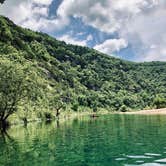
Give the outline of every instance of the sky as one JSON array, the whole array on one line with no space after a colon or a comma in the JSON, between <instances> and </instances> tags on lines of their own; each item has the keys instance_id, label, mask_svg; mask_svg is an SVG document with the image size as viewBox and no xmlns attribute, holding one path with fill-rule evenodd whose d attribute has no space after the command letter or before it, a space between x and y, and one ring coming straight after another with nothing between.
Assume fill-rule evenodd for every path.
<instances>
[{"instance_id":1,"label":"sky","mask_svg":"<svg viewBox=\"0 0 166 166\"><path fill-rule=\"evenodd\" d=\"M0 6L0 14L8 17L19 25L36 31L40 31L48 34L60 40L62 40L68 43L84 46L88 46L106 54L127 60L140 62L147 61L166 61L166 0L6 0L4 4Z\"/></svg>"}]
</instances>

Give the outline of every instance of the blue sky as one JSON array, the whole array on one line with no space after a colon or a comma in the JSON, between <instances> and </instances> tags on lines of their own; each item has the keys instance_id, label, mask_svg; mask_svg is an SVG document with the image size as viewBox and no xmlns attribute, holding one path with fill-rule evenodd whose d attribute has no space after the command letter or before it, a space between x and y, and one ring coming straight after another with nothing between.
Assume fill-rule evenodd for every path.
<instances>
[{"instance_id":1,"label":"blue sky","mask_svg":"<svg viewBox=\"0 0 166 166\"><path fill-rule=\"evenodd\" d=\"M29 28L36 31L41 31L49 34L57 39L66 41L68 43L91 47L109 55L114 56L133 61L166 61L166 0L7 0L4 4L0 6L0 14L7 16L15 22L23 27Z\"/></svg>"}]
</instances>

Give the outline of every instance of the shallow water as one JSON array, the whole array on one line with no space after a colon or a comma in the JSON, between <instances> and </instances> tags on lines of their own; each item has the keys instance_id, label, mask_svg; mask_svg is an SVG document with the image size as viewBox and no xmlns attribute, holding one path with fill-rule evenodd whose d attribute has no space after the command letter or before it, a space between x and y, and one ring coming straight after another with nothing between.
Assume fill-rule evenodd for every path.
<instances>
[{"instance_id":1,"label":"shallow water","mask_svg":"<svg viewBox=\"0 0 166 166\"><path fill-rule=\"evenodd\" d=\"M166 165L166 116L156 115L150 116L144 115L105 115L94 119L87 117L80 119L71 120L58 124L54 123L48 124L29 124L26 128L18 126L13 127L8 130L8 135L0 135L0 165L9 166L134 166L138 165L143 166L162 166Z\"/></svg>"}]
</instances>

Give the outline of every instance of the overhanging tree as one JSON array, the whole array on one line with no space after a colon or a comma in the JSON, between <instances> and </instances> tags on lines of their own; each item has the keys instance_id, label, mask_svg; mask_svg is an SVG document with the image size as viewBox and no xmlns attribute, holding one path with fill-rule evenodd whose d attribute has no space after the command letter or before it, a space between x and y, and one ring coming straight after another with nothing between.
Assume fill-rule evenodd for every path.
<instances>
[{"instance_id":1,"label":"overhanging tree","mask_svg":"<svg viewBox=\"0 0 166 166\"><path fill-rule=\"evenodd\" d=\"M15 62L5 59L0 58L0 63L0 121L1 125L5 124L9 116L16 112L18 110L18 106L21 104L27 104L29 100L35 101L39 95L40 92L38 90L39 85L37 79L37 75L33 68L28 64L21 65L21 63Z\"/></svg>"}]
</instances>

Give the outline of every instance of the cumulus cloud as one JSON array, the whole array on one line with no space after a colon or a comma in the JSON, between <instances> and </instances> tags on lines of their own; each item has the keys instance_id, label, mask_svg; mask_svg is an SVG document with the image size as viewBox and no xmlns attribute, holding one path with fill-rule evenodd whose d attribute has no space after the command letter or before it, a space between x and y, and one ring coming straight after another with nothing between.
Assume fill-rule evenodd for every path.
<instances>
[{"instance_id":1,"label":"cumulus cloud","mask_svg":"<svg viewBox=\"0 0 166 166\"><path fill-rule=\"evenodd\" d=\"M104 42L100 44L95 46L94 49L95 49L101 52L111 55L112 53L120 51L122 49L127 47L128 43L123 39L109 39Z\"/></svg>"},{"instance_id":2,"label":"cumulus cloud","mask_svg":"<svg viewBox=\"0 0 166 166\"><path fill-rule=\"evenodd\" d=\"M52 18L49 17L49 7L53 0L11 0L13 1L7 0L4 5L2 5L0 13L6 15L18 24L35 30L47 32L54 30L55 31L69 25L71 16L72 17L81 19L84 24L91 26L97 29L110 35L117 34L117 39L113 39L108 40L94 47L109 53L123 49L127 42L131 46L136 56L136 60L140 61L159 60L166 60L165 50L166 40L166 32L164 28L166 27L166 0L98 0L64 0L60 5L55 13L56 17ZM121 38L124 40L125 44L120 42L121 43L118 48L117 44ZM95 37L92 36L88 36L89 41ZM64 39L70 39L69 36L65 36ZM74 43L76 39L69 40ZM84 45L87 40L82 43ZM109 43L111 41L111 48Z\"/></svg>"},{"instance_id":3,"label":"cumulus cloud","mask_svg":"<svg viewBox=\"0 0 166 166\"><path fill-rule=\"evenodd\" d=\"M64 41L68 44L70 44L82 46L87 46L87 43L92 40L93 40L93 36L91 35L89 35L85 38L87 39L81 40L80 40L77 38L72 37L73 32L70 33L72 34L67 34L63 35L60 37L58 37L59 40ZM81 35L80 34L77 34L77 35ZM83 35L85 34L81 34L82 35Z\"/></svg>"},{"instance_id":4,"label":"cumulus cloud","mask_svg":"<svg viewBox=\"0 0 166 166\"><path fill-rule=\"evenodd\" d=\"M58 38L59 40L64 41L68 44L78 45L82 46L86 46L87 44L87 40L79 40L72 37L70 35L66 34L67 35L64 35Z\"/></svg>"},{"instance_id":5,"label":"cumulus cloud","mask_svg":"<svg viewBox=\"0 0 166 166\"><path fill-rule=\"evenodd\" d=\"M57 14L62 18L68 18L72 16L76 18L81 18L84 23L92 26L104 32L109 33L118 33L119 38L123 38L131 45L136 56L136 60L140 61L159 60L166 60L165 49L166 42L165 36L166 32L165 31L166 23L165 19L166 15L166 1L164 0L118 0L114 1L110 0L64 0L58 9ZM108 53L112 52L112 47L110 50L110 47L106 48L106 46L109 46L108 41L105 42L99 45L94 47L101 50L102 50ZM156 47L152 49L150 45L156 45Z\"/></svg>"},{"instance_id":6,"label":"cumulus cloud","mask_svg":"<svg viewBox=\"0 0 166 166\"><path fill-rule=\"evenodd\" d=\"M145 10L145 9L149 9L152 8L158 4L158 0L127 0L129 1L119 0L114 1L112 0L101 0L103 1L97 0L66 0L64 1L63 1L59 8L57 12L58 15L62 17L68 17L72 16L77 18L78 17L82 18L82 19L85 23L101 30L105 32L111 33L116 31L120 29L123 25L125 21L137 14Z\"/></svg>"},{"instance_id":7,"label":"cumulus cloud","mask_svg":"<svg viewBox=\"0 0 166 166\"><path fill-rule=\"evenodd\" d=\"M131 43L134 48L136 56L138 56L135 58L139 61L144 61L159 60L166 61L166 54L164 50L165 50L166 46L166 30L165 32L166 22L165 18L166 16L166 1L164 2L163 0L163 3L159 4L157 7L150 11L146 13L144 12L138 15L137 17L130 20L126 23L126 27L119 32L122 37L126 39Z\"/></svg>"},{"instance_id":8,"label":"cumulus cloud","mask_svg":"<svg viewBox=\"0 0 166 166\"><path fill-rule=\"evenodd\" d=\"M45 5L50 5L52 2L52 0L33 0L34 3Z\"/></svg>"},{"instance_id":9,"label":"cumulus cloud","mask_svg":"<svg viewBox=\"0 0 166 166\"><path fill-rule=\"evenodd\" d=\"M89 41L93 40L93 36L92 35L88 35L86 40Z\"/></svg>"},{"instance_id":10,"label":"cumulus cloud","mask_svg":"<svg viewBox=\"0 0 166 166\"><path fill-rule=\"evenodd\" d=\"M38 31L50 32L50 31L62 28L63 26L68 24L69 19L67 17L62 20L61 18L50 18L49 15L49 8L53 1L54 0L15 0L11 1L7 0L4 5L1 6L0 14L4 15L8 17L13 20L17 24L30 29Z\"/></svg>"}]
</instances>

